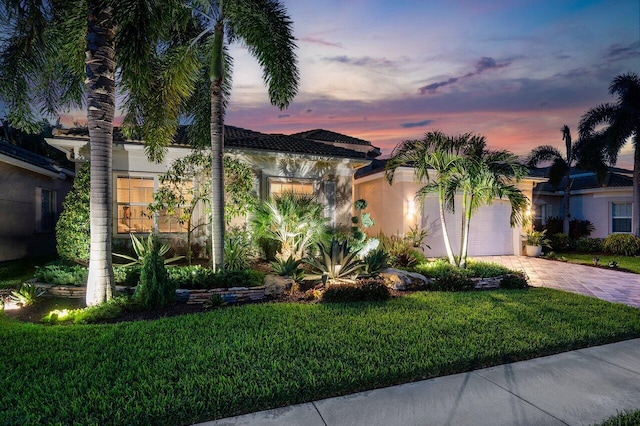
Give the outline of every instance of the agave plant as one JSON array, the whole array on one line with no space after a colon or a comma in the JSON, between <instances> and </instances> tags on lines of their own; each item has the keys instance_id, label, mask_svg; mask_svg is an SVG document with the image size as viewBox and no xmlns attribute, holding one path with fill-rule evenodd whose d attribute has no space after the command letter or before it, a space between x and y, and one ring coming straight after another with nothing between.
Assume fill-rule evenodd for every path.
<instances>
[{"instance_id":1,"label":"agave plant","mask_svg":"<svg viewBox=\"0 0 640 426\"><path fill-rule=\"evenodd\" d=\"M271 262L272 268L275 273L281 276L297 276L300 268L300 264L302 263L302 259L297 259L291 256L286 259L278 259L275 261Z\"/></svg>"},{"instance_id":2,"label":"agave plant","mask_svg":"<svg viewBox=\"0 0 640 426\"><path fill-rule=\"evenodd\" d=\"M390 262L390 258L387 252L382 248L377 248L371 251L363 258L364 263L363 268L365 274L369 275L373 275L377 274L384 269L388 267Z\"/></svg>"},{"instance_id":3,"label":"agave plant","mask_svg":"<svg viewBox=\"0 0 640 426\"><path fill-rule=\"evenodd\" d=\"M328 248L320 242L318 246L320 253L320 258L304 261L312 267L312 274L306 276L306 279L321 279L330 284L338 282L343 282L354 281L363 266L362 262L358 257L358 251L351 252L351 249L346 241L342 243L333 238Z\"/></svg>"},{"instance_id":4,"label":"agave plant","mask_svg":"<svg viewBox=\"0 0 640 426\"><path fill-rule=\"evenodd\" d=\"M142 265L145 256L152 252L154 248L155 241L158 237L151 232L147 238L138 239L132 232L130 235L133 248L137 256L137 258L123 254L113 253L113 255L122 258L129 260L130 262L122 266ZM167 244L163 244L158 251L158 256L162 257L170 250L170 246ZM184 256L176 256L165 260L164 263L166 265L184 258Z\"/></svg>"},{"instance_id":5,"label":"agave plant","mask_svg":"<svg viewBox=\"0 0 640 426\"><path fill-rule=\"evenodd\" d=\"M41 289L30 283L23 283L17 291L12 291L11 295L11 299L18 304L20 304L24 307L32 305L35 301L38 298L44 294L45 290Z\"/></svg>"}]
</instances>

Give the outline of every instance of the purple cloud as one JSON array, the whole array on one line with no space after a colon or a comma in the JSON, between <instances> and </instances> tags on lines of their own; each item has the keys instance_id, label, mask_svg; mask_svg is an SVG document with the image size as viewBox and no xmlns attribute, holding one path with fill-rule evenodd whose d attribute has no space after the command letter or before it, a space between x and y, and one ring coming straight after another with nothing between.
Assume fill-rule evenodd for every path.
<instances>
[{"instance_id":1,"label":"purple cloud","mask_svg":"<svg viewBox=\"0 0 640 426\"><path fill-rule=\"evenodd\" d=\"M619 60L630 59L635 57L640 56L640 42L636 42L626 46L619 44L614 44L609 47L606 52L605 56L611 60Z\"/></svg>"},{"instance_id":2,"label":"purple cloud","mask_svg":"<svg viewBox=\"0 0 640 426\"><path fill-rule=\"evenodd\" d=\"M279 114L277 117L278 119L289 118L290 116L290 114Z\"/></svg>"},{"instance_id":3,"label":"purple cloud","mask_svg":"<svg viewBox=\"0 0 640 426\"><path fill-rule=\"evenodd\" d=\"M432 120L428 119L427 120L423 120L418 122L412 122L404 123L400 124L400 127L404 128L408 128L423 127L433 123L436 120Z\"/></svg>"},{"instance_id":4,"label":"purple cloud","mask_svg":"<svg viewBox=\"0 0 640 426\"><path fill-rule=\"evenodd\" d=\"M343 48L343 45L339 43L335 43L327 41L323 39L312 37L304 37L300 38L300 41L315 44L332 47Z\"/></svg>"},{"instance_id":5,"label":"purple cloud","mask_svg":"<svg viewBox=\"0 0 640 426\"><path fill-rule=\"evenodd\" d=\"M390 61L385 58L372 58L368 56L360 57L359 58L349 57L345 55L329 57L324 58L325 61L334 62L351 65L363 67L369 67L367 66L376 67L382 66L385 67L390 67L395 66L394 62Z\"/></svg>"},{"instance_id":6,"label":"purple cloud","mask_svg":"<svg viewBox=\"0 0 640 426\"><path fill-rule=\"evenodd\" d=\"M475 75L480 74L487 70L498 69L508 67L511 63L510 61L499 64L492 57L483 57L474 65L475 69L475 72L470 72L458 77L453 77L443 81L423 86L418 89L418 93L421 95L430 94L435 94L438 88L459 82L459 80L471 77Z\"/></svg>"}]
</instances>

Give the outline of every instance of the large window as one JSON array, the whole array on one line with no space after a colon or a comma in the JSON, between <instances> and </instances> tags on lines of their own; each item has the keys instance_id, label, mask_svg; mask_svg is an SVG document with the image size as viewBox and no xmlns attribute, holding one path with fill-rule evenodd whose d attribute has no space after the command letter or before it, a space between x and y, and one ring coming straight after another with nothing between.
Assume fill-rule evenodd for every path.
<instances>
[{"instance_id":1,"label":"large window","mask_svg":"<svg viewBox=\"0 0 640 426\"><path fill-rule=\"evenodd\" d=\"M541 229L546 223L546 218L550 215L550 211L547 213L547 204L536 204L535 207L533 223L535 229Z\"/></svg>"},{"instance_id":2,"label":"large window","mask_svg":"<svg viewBox=\"0 0 640 426\"><path fill-rule=\"evenodd\" d=\"M147 207L153 200L154 184L154 178L150 177L117 177L117 225L118 233L141 232L150 232L153 227L153 219L150 215Z\"/></svg>"},{"instance_id":3,"label":"large window","mask_svg":"<svg viewBox=\"0 0 640 426\"><path fill-rule=\"evenodd\" d=\"M632 226L632 203L612 203L611 206L612 230L613 233L630 233Z\"/></svg>"},{"instance_id":4,"label":"large window","mask_svg":"<svg viewBox=\"0 0 640 426\"><path fill-rule=\"evenodd\" d=\"M296 179L269 178L269 196L272 197L287 192L292 192L298 194L305 194L310 195L314 194L314 184L313 180Z\"/></svg>"},{"instance_id":5,"label":"large window","mask_svg":"<svg viewBox=\"0 0 640 426\"><path fill-rule=\"evenodd\" d=\"M53 232L55 228L57 209L57 192L43 188L36 188L36 230L39 232Z\"/></svg>"}]
</instances>

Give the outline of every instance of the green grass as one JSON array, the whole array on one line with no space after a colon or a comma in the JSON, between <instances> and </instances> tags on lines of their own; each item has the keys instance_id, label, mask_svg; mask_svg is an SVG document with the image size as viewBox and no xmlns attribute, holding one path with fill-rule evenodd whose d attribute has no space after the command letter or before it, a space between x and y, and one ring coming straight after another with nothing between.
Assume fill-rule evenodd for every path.
<instances>
[{"instance_id":1,"label":"green grass","mask_svg":"<svg viewBox=\"0 0 640 426\"><path fill-rule=\"evenodd\" d=\"M638 410L619 414L606 420L605 422L601 423L601 426L633 426L640 425L640 410Z\"/></svg>"},{"instance_id":2,"label":"green grass","mask_svg":"<svg viewBox=\"0 0 640 426\"><path fill-rule=\"evenodd\" d=\"M618 268L621 269L640 274L640 257L630 256L597 254L561 253L558 255L566 258L568 262L589 265L593 265L594 256L599 258L599 265L606 266L610 261L614 261L618 263Z\"/></svg>"},{"instance_id":3,"label":"green grass","mask_svg":"<svg viewBox=\"0 0 640 426\"><path fill-rule=\"evenodd\" d=\"M49 255L48 257L28 258L10 261L0 262L0 288L10 288L17 287L24 282L34 277L35 267L42 265L54 259Z\"/></svg>"},{"instance_id":4,"label":"green grass","mask_svg":"<svg viewBox=\"0 0 640 426\"><path fill-rule=\"evenodd\" d=\"M19 323L0 316L0 424L135 424L172 425L185 424L381 387L640 336L640 310L574 294L540 288L528 290L456 293L422 292L384 302L343 304L260 304L235 307L153 321L104 325L48 326Z\"/></svg>"}]
</instances>

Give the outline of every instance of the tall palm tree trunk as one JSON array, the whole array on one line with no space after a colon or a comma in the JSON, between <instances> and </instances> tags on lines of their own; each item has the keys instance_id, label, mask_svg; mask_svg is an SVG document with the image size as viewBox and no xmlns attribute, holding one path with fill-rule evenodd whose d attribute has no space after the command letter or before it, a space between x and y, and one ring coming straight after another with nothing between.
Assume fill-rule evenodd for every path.
<instances>
[{"instance_id":1,"label":"tall palm tree trunk","mask_svg":"<svg viewBox=\"0 0 640 426\"><path fill-rule=\"evenodd\" d=\"M225 229L224 216L224 174L223 167L224 145L224 105L223 82L224 78L223 59L223 47L224 29L223 22L218 22L215 27L213 56L210 70L211 82L211 148L212 152L211 177L212 181L211 194L212 228L212 266L214 270L224 269L224 233Z\"/></svg>"},{"instance_id":2,"label":"tall palm tree trunk","mask_svg":"<svg viewBox=\"0 0 640 426\"><path fill-rule=\"evenodd\" d=\"M111 299L114 292L114 283L111 254L112 216L112 159L113 121L115 109L115 34L110 8L101 7L96 1L89 2L86 60L86 70L88 121L91 169L90 182L91 189L90 200L90 258L86 297L87 306L92 306Z\"/></svg>"},{"instance_id":3,"label":"tall palm tree trunk","mask_svg":"<svg viewBox=\"0 0 640 426\"><path fill-rule=\"evenodd\" d=\"M637 145L639 141L638 131L640 131L640 126L636 130L636 144L634 148L634 164L632 184L633 184L633 199L632 210L633 214L632 218L633 234L640 237L640 186L640 147Z\"/></svg>"},{"instance_id":4,"label":"tall palm tree trunk","mask_svg":"<svg viewBox=\"0 0 640 426\"><path fill-rule=\"evenodd\" d=\"M473 194L471 194L469 200L466 200L466 195L464 196L463 211L463 227L462 232L460 253L459 264L460 268L465 269L467 263L468 249L470 226L470 222L472 214L473 198Z\"/></svg>"},{"instance_id":5,"label":"tall palm tree trunk","mask_svg":"<svg viewBox=\"0 0 640 426\"><path fill-rule=\"evenodd\" d=\"M440 186L439 203L439 212L444 241L448 259L451 265L456 265L455 259L450 242L447 228L446 223L444 203L444 188Z\"/></svg>"},{"instance_id":6,"label":"tall palm tree trunk","mask_svg":"<svg viewBox=\"0 0 640 426\"><path fill-rule=\"evenodd\" d=\"M563 222L563 232L565 235L569 235L570 227L570 194L571 188L570 171L570 167L566 174L565 179L565 185L563 197L563 207L564 211Z\"/></svg>"}]
</instances>

